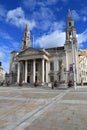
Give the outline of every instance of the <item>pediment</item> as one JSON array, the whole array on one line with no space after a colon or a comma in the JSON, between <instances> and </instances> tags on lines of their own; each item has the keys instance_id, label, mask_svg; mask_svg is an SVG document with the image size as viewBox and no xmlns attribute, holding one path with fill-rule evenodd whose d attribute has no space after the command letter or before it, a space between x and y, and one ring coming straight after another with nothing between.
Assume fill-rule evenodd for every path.
<instances>
[{"instance_id":1,"label":"pediment","mask_svg":"<svg viewBox=\"0 0 87 130\"><path fill-rule=\"evenodd\" d=\"M39 50L31 48L29 48L25 50L20 52L19 55L20 56L22 56L32 55L36 55L40 54Z\"/></svg>"}]
</instances>

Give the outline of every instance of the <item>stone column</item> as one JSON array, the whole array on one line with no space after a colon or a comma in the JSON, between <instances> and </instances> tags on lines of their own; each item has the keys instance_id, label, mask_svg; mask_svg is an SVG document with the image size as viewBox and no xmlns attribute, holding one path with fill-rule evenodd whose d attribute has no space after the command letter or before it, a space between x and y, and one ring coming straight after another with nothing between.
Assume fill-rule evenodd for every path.
<instances>
[{"instance_id":1,"label":"stone column","mask_svg":"<svg viewBox=\"0 0 87 130\"><path fill-rule=\"evenodd\" d=\"M35 66L36 62L37 61L33 60L33 84L35 81L35 75L36 67Z\"/></svg>"},{"instance_id":2,"label":"stone column","mask_svg":"<svg viewBox=\"0 0 87 130\"><path fill-rule=\"evenodd\" d=\"M25 83L27 83L27 59L25 62Z\"/></svg>"},{"instance_id":3,"label":"stone column","mask_svg":"<svg viewBox=\"0 0 87 130\"><path fill-rule=\"evenodd\" d=\"M46 83L48 83L48 61L46 61Z\"/></svg>"},{"instance_id":4,"label":"stone column","mask_svg":"<svg viewBox=\"0 0 87 130\"><path fill-rule=\"evenodd\" d=\"M20 81L20 62L18 62L18 68L17 79L17 83L21 82Z\"/></svg>"},{"instance_id":5,"label":"stone column","mask_svg":"<svg viewBox=\"0 0 87 130\"><path fill-rule=\"evenodd\" d=\"M25 79L25 64L23 60L22 64L23 66L23 68L22 72L23 70L22 75L22 80L24 83Z\"/></svg>"},{"instance_id":6,"label":"stone column","mask_svg":"<svg viewBox=\"0 0 87 130\"><path fill-rule=\"evenodd\" d=\"M42 59L42 83L44 83L44 59Z\"/></svg>"},{"instance_id":7,"label":"stone column","mask_svg":"<svg viewBox=\"0 0 87 130\"><path fill-rule=\"evenodd\" d=\"M66 50L66 71L70 70L69 69L69 64L68 60L69 56Z\"/></svg>"}]
</instances>

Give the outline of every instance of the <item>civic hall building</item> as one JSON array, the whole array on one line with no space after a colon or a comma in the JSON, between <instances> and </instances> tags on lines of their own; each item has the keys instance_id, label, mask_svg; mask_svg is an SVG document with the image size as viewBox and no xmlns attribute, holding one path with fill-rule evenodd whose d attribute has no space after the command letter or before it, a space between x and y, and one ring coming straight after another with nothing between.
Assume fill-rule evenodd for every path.
<instances>
[{"instance_id":1,"label":"civic hall building","mask_svg":"<svg viewBox=\"0 0 87 130\"><path fill-rule=\"evenodd\" d=\"M66 37L64 46L45 49L36 49L31 47L30 44L30 32L27 24L24 31L24 35L23 35L21 48L19 52L13 51L11 52L10 65L10 74L9 72L10 78L10 83L18 83L21 81L25 83L29 83L32 84L36 82L34 81L38 81L39 83L40 84L44 84L52 82L57 81L60 83L66 83L70 80L73 80L74 75L73 73L75 73L76 82L79 83L80 83L82 79L81 78L79 70L79 64L78 49L78 45L76 35L76 29L74 25L74 22L71 16L70 10L68 11L68 15L66 27ZM75 71L73 72L73 68L75 68Z\"/></svg>"}]
</instances>

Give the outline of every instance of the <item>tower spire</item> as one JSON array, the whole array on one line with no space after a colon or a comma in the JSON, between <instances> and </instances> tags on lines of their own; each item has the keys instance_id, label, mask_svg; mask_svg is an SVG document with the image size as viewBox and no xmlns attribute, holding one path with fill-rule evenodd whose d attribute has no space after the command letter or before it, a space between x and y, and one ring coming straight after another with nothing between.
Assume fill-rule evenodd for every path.
<instances>
[{"instance_id":1,"label":"tower spire","mask_svg":"<svg viewBox=\"0 0 87 130\"><path fill-rule=\"evenodd\" d=\"M69 8L68 13L67 23L66 30L66 43L70 43L70 39L72 38L75 42L77 44L76 32L76 28L75 28L73 19L72 18L70 9Z\"/></svg>"},{"instance_id":2,"label":"tower spire","mask_svg":"<svg viewBox=\"0 0 87 130\"><path fill-rule=\"evenodd\" d=\"M68 15L67 22L67 26L68 28L70 24L68 23L71 23L71 26L74 26L74 22L72 18L70 9L68 9Z\"/></svg>"},{"instance_id":3,"label":"tower spire","mask_svg":"<svg viewBox=\"0 0 87 130\"><path fill-rule=\"evenodd\" d=\"M24 35L22 39L22 45L21 50L25 50L26 48L30 47L30 33L28 23L27 23L24 30Z\"/></svg>"},{"instance_id":4,"label":"tower spire","mask_svg":"<svg viewBox=\"0 0 87 130\"><path fill-rule=\"evenodd\" d=\"M69 8L68 11L68 18L71 18L71 12Z\"/></svg>"},{"instance_id":5,"label":"tower spire","mask_svg":"<svg viewBox=\"0 0 87 130\"><path fill-rule=\"evenodd\" d=\"M29 26L27 22L26 24L25 31L28 32L29 30Z\"/></svg>"}]
</instances>

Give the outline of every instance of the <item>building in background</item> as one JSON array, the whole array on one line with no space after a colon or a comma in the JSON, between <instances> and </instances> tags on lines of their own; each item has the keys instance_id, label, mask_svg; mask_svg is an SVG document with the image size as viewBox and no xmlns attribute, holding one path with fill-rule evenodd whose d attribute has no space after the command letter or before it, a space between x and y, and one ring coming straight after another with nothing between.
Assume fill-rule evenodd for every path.
<instances>
[{"instance_id":1,"label":"building in background","mask_svg":"<svg viewBox=\"0 0 87 130\"><path fill-rule=\"evenodd\" d=\"M79 51L79 56L78 54L79 58L79 80L82 85L85 84L83 85L87 85L87 49L82 49L84 50Z\"/></svg>"},{"instance_id":2,"label":"building in background","mask_svg":"<svg viewBox=\"0 0 87 130\"><path fill-rule=\"evenodd\" d=\"M2 63L0 61L0 86L2 84L5 79L5 71L2 67Z\"/></svg>"},{"instance_id":3,"label":"building in background","mask_svg":"<svg viewBox=\"0 0 87 130\"><path fill-rule=\"evenodd\" d=\"M13 51L12 53L11 51L10 66L10 70L9 77L10 83L18 83L21 81L25 83L29 83L33 84L36 80L37 81L41 84L57 81L60 83L65 83L67 84L69 80L75 81L73 80L76 79L76 83L80 83L79 75L79 71L78 54L78 45L76 35L76 29L74 25L74 22L71 16L70 9L68 12L68 15L66 27L66 38L64 46L45 49L36 49L31 47L30 42L31 44L30 36L30 32L27 24L26 27L24 31L24 35L22 39L22 44L19 52Z\"/></svg>"}]
</instances>

